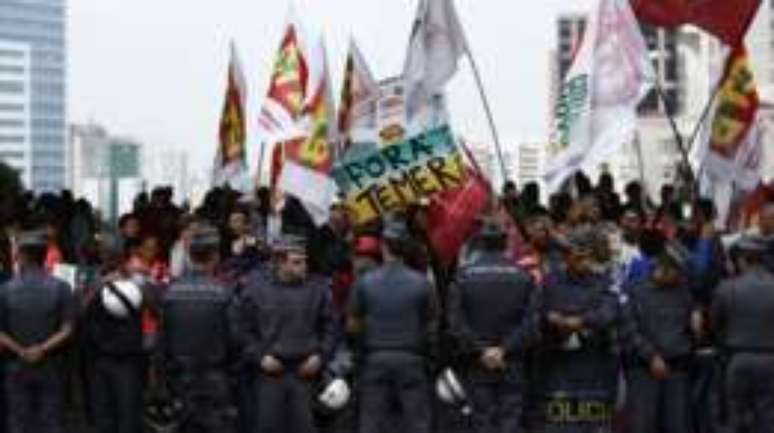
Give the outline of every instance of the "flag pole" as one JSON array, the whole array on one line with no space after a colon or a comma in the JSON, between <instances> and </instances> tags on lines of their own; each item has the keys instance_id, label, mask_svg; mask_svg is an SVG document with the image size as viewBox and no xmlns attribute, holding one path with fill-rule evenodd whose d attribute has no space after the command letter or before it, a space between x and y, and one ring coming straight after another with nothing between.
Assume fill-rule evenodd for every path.
<instances>
[{"instance_id":1,"label":"flag pole","mask_svg":"<svg viewBox=\"0 0 774 433\"><path fill-rule=\"evenodd\" d=\"M503 154L498 132L494 120L489 102L485 91L483 87L483 82L475 59L469 47L465 45L465 52L471 66L477 85L478 90L486 113L490 129L495 146L497 155L503 178L503 182L508 181L508 171L507 171Z\"/></svg>"},{"instance_id":2,"label":"flag pole","mask_svg":"<svg viewBox=\"0 0 774 433\"><path fill-rule=\"evenodd\" d=\"M256 182L258 186L261 186L264 161L265 154L266 142L262 140L259 156L259 160L257 170L257 182Z\"/></svg>"},{"instance_id":3,"label":"flag pole","mask_svg":"<svg viewBox=\"0 0 774 433\"><path fill-rule=\"evenodd\" d=\"M715 87L710 95L710 97L703 110L698 122L693 131L689 141L687 150L690 152L692 150L696 140L703 126L709 115L716 98L719 93L723 83L723 80L720 80Z\"/></svg>"},{"instance_id":4,"label":"flag pole","mask_svg":"<svg viewBox=\"0 0 774 433\"><path fill-rule=\"evenodd\" d=\"M671 128L673 132L678 150L680 152L682 161L687 170L688 180L695 181L694 174L692 169L687 151L685 147L684 139L678 128L673 114L669 112L668 108L666 95L661 85L660 80L656 79L654 87L664 106L664 112L669 122Z\"/></svg>"}]
</instances>

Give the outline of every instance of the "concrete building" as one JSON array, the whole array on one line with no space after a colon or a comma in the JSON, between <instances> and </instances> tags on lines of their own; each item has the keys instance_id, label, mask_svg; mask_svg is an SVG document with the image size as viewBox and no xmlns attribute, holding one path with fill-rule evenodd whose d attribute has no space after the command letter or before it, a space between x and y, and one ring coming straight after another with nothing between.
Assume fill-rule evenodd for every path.
<instances>
[{"instance_id":1,"label":"concrete building","mask_svg":"<svg viewBox=\"0 0 774 433\"><path fill-rule=\"evenodd\" d=\"M0 160L7 164L18 172L24 185L29 186L31 181L32 163L31 132L30 128L31 120L30 113L31 107L30 88L31 84L30 75L30 52L28 44L0 40Z\"/></svg>"},{"instance_id":2,"label":"concrete building","mask_svg":"<svg viewBox=\"0 0 774 433\"><path fill-rule=\"evenodd\" d=\"M196 198L201 185L209 189L209 172L201 179L194 179L189 169L190 157L187 151L162 146L147 148L143 155L143 178L151 189L156 186L171 186L174 190L175 195L174 199L178 203Z\"/></svg>"},{"instance_id":3,"label":"concrete building","mask_svg":"<svg viewBox=\"0 0 774 433\"><path fill-rule=\"evenodd\" d=\"M143 183L141 176L141 154L142 146L134 140L110 135L105 128L96 124L72 125L69 129L69 137L66 155L67 170L66 179L68 188L72 190L75 198L86 198L99 210L106 219L111 220L131 209L134 197L141 191Z\"/></svg>"},{"instance_id":4,"label":"concrete building","mask_svg":"<svg viewBox=\"0 0 774 433\"><path fill-rule=\"evenodd\" d=\"M29 85L25 90L29 95L29 146L31 150L31 171L26 185L38 191L57 190L65 186L66 108L66 46L65 42L66 0L2 0L0 4L0 39L24 44L28 47L29 68Z\"/></svg>"},{"instance_id":5,"label":"concrete building","mask_svg":"<svg viewBox=\"0 0 774 433\"><path fill-rule=\"evenodd\" d=\"M528 143L521 143L518 147L516 172L518 184L523 185L530 182L536 182L543 187L543 173L545 165L546 147L545 143L535 142Z\"/></svg>"}]
</instances>

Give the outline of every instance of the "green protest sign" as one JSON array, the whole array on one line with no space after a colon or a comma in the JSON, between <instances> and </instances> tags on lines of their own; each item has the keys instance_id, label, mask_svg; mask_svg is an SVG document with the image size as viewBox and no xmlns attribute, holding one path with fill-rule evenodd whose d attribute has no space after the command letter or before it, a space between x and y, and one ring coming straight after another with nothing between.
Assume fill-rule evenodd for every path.
<instances>
[{"instance_id":1,"label":"green protest sign","mask_svg":"<svg viewBox=\"0 0 774 433\"><path fill-rule=\"evenodd\" d=\"M424 197L428 198L438 193L461 186L464 181L464 168L448 124L427 131L401 142L378 149L372 148L366 151L351 152L334 167L333 176L343 194L356 224L363 224L387 212L406 207Z\"/></svg>"}]
</instances>

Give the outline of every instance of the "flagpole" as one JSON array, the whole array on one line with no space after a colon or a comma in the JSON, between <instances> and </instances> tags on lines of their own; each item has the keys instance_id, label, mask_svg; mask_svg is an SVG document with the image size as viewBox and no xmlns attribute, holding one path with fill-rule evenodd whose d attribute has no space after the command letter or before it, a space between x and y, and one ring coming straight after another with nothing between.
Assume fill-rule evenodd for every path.
<instances>
[{"instance_id":1,"label":"flagpole","mask_svg":"<svg viewBox=\"0 0 774 433\"><path fill-rule=\"evenodd\" d=\"M714 102L716 98L719 93L722 86L722 80L720 80L711 93L710 98L705 106L697 124L694 129L688 143L688 149L689 153L692 150L699 133L700 133L701 129L709 115Z\"/></svg>"},{"instance_id":2,"label":"flagpole","mask_svg":"<svg viewBox=\"0 0 774 433\"><path fill-rule=\"evenodd\" d=\"M495 124L490 105L487 97L476 61L470 49L466 45L465 52L472 68L479 92L487 117L491 132L494 142L504 182L508 181L508 172L506 167L498 132Z\"/></svg>"},{"instance_id":3,"label":"flagpole","mask_svg":"<svg viewBox=\"0 0 774 433\"><path fill-rule=\"evenodd\" d=\"M660 83L660 80L656 79L654 87L664 106L664 112L668 120L676 141L676 144L681 155L681 158L687 169L690 180L695 181L693 171L690 162L688 154L685 147L684 139L677 126L676 121L672 113L669 112L668 108L666 95Z\"/></svg>"},{"instance_id":4,"label":"flagpole","mask_svg":"<svg viewBox=\"0 0 774 433\"><path fill-rule=\"evenodd\" d=\"M266 146L266 142L262 141L259 155L259 159L257 171L257 182L258 186L261 186L262 180L262 176L264 161L265 150Z\"/></svg>"}]
</instances>

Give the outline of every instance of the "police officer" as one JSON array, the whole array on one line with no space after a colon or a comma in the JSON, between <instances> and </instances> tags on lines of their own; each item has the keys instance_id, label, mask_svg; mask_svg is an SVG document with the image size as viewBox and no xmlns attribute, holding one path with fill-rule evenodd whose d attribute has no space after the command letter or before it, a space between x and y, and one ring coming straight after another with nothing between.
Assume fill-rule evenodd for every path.
<instances>
[{"instance_id":1,"label":"police officer","mask_svg":"<svg viewBox=\"0 0 774 433\"><path fill-rule=\"evenodd\" d=\"M479 234L482 251L473 262L461 269L458 277L450 288L449 319L451 332L458 340L471 384L475 423L480 433L515 433L521 431L521 427L525 378L524 365L526 348L538 341L540 328L539 293L529 276L505 257L506 234L495 222L487 222Z\"/></svg>"},{"instance_id":2,"label":"police officer","mask_svg":"<svg viewBox=\"0 0 774 433\"><path fill-rule=\"evenodd\" d=\"M350 301L347 326L362 353L359 357L362 361L358 378L359 416L358 431L362 433L377 433L389 431L400 431L408 433L426 433L430 431L431 421L427 369L433 355L437 333L438 313L438 303L434 290L425 276L409 269L403 260L409 235L405 223L400 220L390 220L385 225L384 236L384 264L360 278L356 283ZM392 424L395 404L399 407L403 423Z\"/></svg>"},{"instance_id":3,"label":"police officer","mask_svg":"<svg viewBox=\"0 0 774 433\"><path fill-rule=\"evenodd\" d=\"M229 374L237 346L237 325L232 303L232 291L214 279L213 274L219 259L220 238L216 229L203 225L192 234L190 245L192 270L170 286L162 301L162 315L161 352L166 372L169 377L173 396L182 404L179 422L181 432L234 432L236 425L235 415L230 399L230 389Z\"/></svg>"},{"instance_id":4,"label":"police officer","mask_svg":"<svg viewBox=\"0 0 774 433\"><path fill-rule=\"evenodd\" d=\"M303 238L287 235L275 246L273 276L267 281L260 281L246 289L242 301L241 329L245 340L244 361L259 371L258 387L258 433L308 433L316 431L310 403L326 361L332 353L336 335L332 303L328 287L321 281L307 277L306 243Z\"/></svg>"},{"instance_id":5,"label":"police officer","mask_svg":"<svg viewBox=\"0 0 774 433\"><path fill-rule=\"evenodd\" d=\"M132 280L120 260L116 258L108 263L105 270L104 284L91 292L87 302L82 329L88 355L88 365L90 370L89 393L94 423L97 433L142 433L145 354L143 349L141 314L142 304L149 301L141 286Z\"/></svg>"},{"instance_id":6,"label":"police officer","mask_svg":"<svg viewBox=\"0 0 774 433\"><path fill-rule=\"evenodd\" d=\"M619 298L611 289L611 280L595 273L593 269L593 250L598 234L590 229L583 229L573 232L566 241L565 269L548 275L544 283L543 306L544 335L536 356L536 363L540 398L545 419L544 432L609 432L617 388L619 367L618 357L614 350L613 331L619 316Z\"/></svg>"},{"instance_id":7,"label":"police officer","mask_svg":"<svg viewBox=\"0 0 774 433\"><path fill-rule=\"evenodd\" d=\"M726 388L731 426L735 432L754 432L759 433L774 432L774 336L774 276L760 263L766 247L760 239L745 236L736 243L732 253L736 258L741 274L724 282L719 286L713 308L713 321L720 341L729 358L726 379Z\"/></svg>"},{"instance_id":8,"label":"police officer","mask_svg":"<svg viewBox=\"0 0 774 433\"><path fill-rule=\"evenodd\" d=\"M630 345L632 359L629 374L629 406L632 411L632 433L655 433L661 431L675 433L689 433L689 388L688 373L691 363L694 338L701 332L700 323L696 317L701 317L701 309L691 294L690 282L685 278L688 257L672 246L667 246L659 256L653 273L647 281L632 289L626 311L631 312L631 320L624 321L624 332L623 339Z\"/></svg>"},{"instance_id":9,"label":"police officer","mask_svg":"<svg viewBox=\"0 0 774 433\"><path fill-rule=\"evenodd\" d=\"M61 360L57 352L67 341L72 334L76 308L72 291L68 284L45 274L43 268L46 252L47 238L46 231L37 231L22 232L18 240L20 273L0 290L0 346L11 351L15 357L7 364L6 399L8 403L9 429L11 433L39 433L62 432L64 428L64 401L63 376L61 372Z\"/></svg>"}]
</instances>

